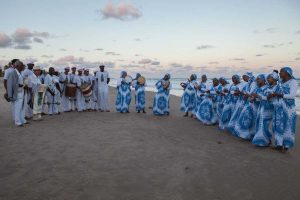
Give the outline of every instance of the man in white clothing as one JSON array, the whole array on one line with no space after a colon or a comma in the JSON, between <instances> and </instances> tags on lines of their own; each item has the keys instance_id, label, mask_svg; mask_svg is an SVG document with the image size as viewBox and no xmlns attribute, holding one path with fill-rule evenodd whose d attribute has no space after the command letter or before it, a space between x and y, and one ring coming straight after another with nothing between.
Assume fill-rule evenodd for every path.
<instances>
[{"instance_id":1,"label":"man in white clothing","mask_svg":"<svg viewBox=\"0 0 300 200\"><path fill-rule=\"evenodd\" d=\"M32 92L32 88L28 87L28 83L29 77L33 75L33 71L34 63L31 61L30 60L27 64L27 68L22 71L22 75L24 80L25 88L25 97L24 95L25 103L25 118L30 119L33 117L32 104L31 94Z\"/></svg>"},{"instance_id":2,"label":"man in white clothing","mask_svg":"<svg viewBox=\"0 0 300 200\"><path fill-rule=\"evenodd\" d=\"M23 78L21 74L25 67L22 62L18 61L16 61L14 71L10 72L7 78L7 91L8 99L12 102L13 106L14 116L13 116L15 123L16 126L24 126L22 125L29 123L25 120L24 93L24 87Z\"/></svg>"},{"instance_id":3,"label":"man in white clothing","mask_svg":"<svg viewBox=\"0 0 300 200\"><path fill-rule=\"evenodd\" d=\"M66 112L70 112L71 108L70 105L70 101L69 96L68 98L65 94L66 84L70 83L70 73L69 75L70 68L68 67L66 67L64 72L60 74L59 79L60 84L62 91L62 103L63 111Z\"/></svg>"},{"instance_id":4,"label":"man in white clothing","mask_svg":"<svg viewBox=\"0 0 300 200\"><path fill-rule=\"evenodd\" d=\"M104 65L100 65L100 71L97 72L96 76L96 80L98 83L98 106L101 112L107 111L105 112L110 112L109 107L108 98L109 100L109 91L108 84L110 81L109 73L103 69L106 67Z\"/></svg>"}]
</instances>

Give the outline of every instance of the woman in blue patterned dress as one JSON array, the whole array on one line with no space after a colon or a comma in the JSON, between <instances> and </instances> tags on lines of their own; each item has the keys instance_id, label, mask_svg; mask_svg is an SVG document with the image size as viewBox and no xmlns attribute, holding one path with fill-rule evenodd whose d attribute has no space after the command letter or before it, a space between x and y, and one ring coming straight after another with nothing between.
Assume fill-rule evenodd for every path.
<instances>
[{"instance_id":1,"label":"woman in blue patterned dress","mask_svg":"<svg viewBox=\"0 0 300 200\"><path fill-rule=\"evenodd\" d=\"M232 82L233 82L230 87L229 90L225 90L226 94L224 106L222 113L221 118L219 122L219 128L222 130L227 129L233 113L235 107L236 101L237 103L239 91L241 91L241 86L240 79L239 75L233 75L232 78Z\"/></svg>"},{"instance_id":2,"label":"woman in blue patterned dress","mask_svg":"<svg viewBox=\"0 0 300 200\"><path fill-rule=\"evenodd\" d=\"M192 111L195 109L196 103L196 91L195 87L197 76L196 74L192 74L190 77L190 79L185 83L183 83L179 84L183 87L184 91L184 92L181 99L180 110L185 113L184 117L186 117L190 114L188 113ZM192 112L191 117L193 117L193 113Z\"/></svg>"},{"instance_id":3,"label":"woman in blue patterned dress","mask_svg":"<svg viewBox=\"0 0 300 200\"><path fill-rule=\"evenodd\" d=\"M216 89L219 84L219 83L218 79L214 78L213 80L213 84L209 89L208 87L203 101L202 101L196 114L196 116L203 124L208 125L212 125L216 124L218 119L216 109L216 103L217 93Z\"/></svg>"},{"instance_id":4,"label":"woman in blue patterned dress","mask_svg":"<svg viewBox=\"0 0 300 200\"><path fill-rule=\"evenodd\" d=\"M131 94L130 83L125 82L125 77L127 76L127 72L122 70L121 75L117 82L117 96L115 105L116 107L116 111L122 113L129 113L129 107L131 100Z\"/></svg>"},{"instance_id":5,"label":"woman in blue patterned dress","mask_svg":"<svg viewBox=\"0 0 300 200\"><path fill-rule=\"evenodd\" d=\"M159 80L155 85L158 91L157 92L154 98L153 105L153 114L161 116L162 115L169 115L170 111L169 100L169 95L171 87L170 78L171 78L170 74L166 74L163 79Z\"/></svg>"},{"instance_id":6,"label":"woman in blue patterned dress","mask_svg":"<svg viewBox=\"0 0 300 200\"><path fill-rule=\"evenodd\" d=\"M145 108L145 89L146 83L142 84L137 81L140 76L141 78L141 74L137 73L136 76L135 80L132 83L132 87L136 88L135 89L135 100L137 114L138 112L139 114L142 110L143 113L146 113Z\"/></svg>"},{"instance_id":7,"label":"woman in blue patterned dress","mask_svg":"<svg viewBox=\"0 0 300 200\"><path fill-rule=\"evenodd\" d=\"M193 112L193 115L196 116L196 112L197 113L200 106L200 105L204 99L205 98L205 94L207 90L208 87L209 89L209 83L207 81L207 77L206 75L202 75L201 77L201 81L196 82L196 87L195 85L196 91L196 104L195 108Z\"/></svg>"},{"instance_id":8,"label":"woman in blue patterned dress","mask_svg":"<svg viewBox=\"0 0 300 200\"><path fill-rule=\"evenodd\" d=\"M225 93L223 92L226 88L227 90L229 85L227 81L224 77L220 77L222 78L219 78L219 83L220 83L218 87L217 93L216 108L217 113L218 117L218 121L220 120L222 112L224 105L225 97Z\"/></svg>"},{"instance_id":9,"label":"woman in blue patterned dress","mask_svg":"<svg viewBox=\"0 0 300 200\"><path fill-rule=\"evenodd\" d=\"M274 105L273 129L275 140L275 144L276 148L281 150L284 152L288 150L294 146L296 130L296 120L297 116L296 111L295 100L297 93L298 85L293 75L293 70L289 67L285 67L280 70L280 77L282 81L281 84L281 88L282 92L276 92L269 95L269 97L277 97L278 101Z\"/></svg>"},{"instance_id":10,"label":"woman in blue patterned dress","mask_svg":"<svg viewBox=\"0 0 300 200\"><path fill-rule=\"evenodd\" d=\"M256 131L252 141L252 144L262 147L266 147L270 145L272 136L271 131L271 123L272 119L273 107L270 101L266 100L269 94L268 86L266 83L265 75L262 74L257 76L257 88L256 92L252 94L252 97L255 98L255 101L259 101L259 106L257 112L256 127Z\"/></svg>"},{"instance_id":11,"label":"woman in blue patterned dress","mask_svg":"<svg viewBox=\"0 0 300 200\"><path fill-rule=\"evenodd\" d=\"M253 81L253 80L249 79L253 77L252 73L248 72L242 76L244 82L238 85L241 86L237 89L236 94L238 99L235 105L235 107L232 116L228 125L228 129L233 135L237 136L237 134L235 130L235 127L238 122L239 117L246 103L244 92L247 88L249 88Z\"/></svg>"},{"instance_id":12,"label":"woman in blue patterned dress","mask_svg":"<svg viewBox=\"0 0 300 200\"><path fill-rule=\"evenodd\" d=\"M239 117L236 124L235 125L234 129L236 136L246 140L251 140L255 134L255 127L256 123L257 109L259 105L258 102L254 102L254 99L251 98L252 92L253 94L256 90L257 86L255 79L255 77L251 74L253 73L248 73L249 77L249 79L246 85L243 89L243 94L244 102L245 102Z\"/></svg>"}]
</instances>

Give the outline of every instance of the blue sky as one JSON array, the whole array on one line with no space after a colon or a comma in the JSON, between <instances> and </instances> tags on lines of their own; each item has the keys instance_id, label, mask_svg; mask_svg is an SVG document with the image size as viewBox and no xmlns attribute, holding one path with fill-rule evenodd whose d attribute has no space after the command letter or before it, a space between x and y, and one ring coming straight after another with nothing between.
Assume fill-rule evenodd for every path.
<instances>
[{"instance_id":1,"label":"blue sky","mask_svg":"<svg viewBox=\"0 0 300 200\"><path fill-rule=\"evenodd\" d=\"M231 0L223 1L219 0L205 1L200 0L184 1L159 1L155 0L151 1L142 0L138 1L74 0L47 1L43 0L0 0L1 6L0 19L0 65L6 64L8 60L16 57L26 61L32 59L38 64L44 67L54 66L60 69L65 65L93 68L101 63L105 63L113 75L117 76L120 70L126 70L133 74L139 72L151 77L158 76L166 72L170 72L176 77L184 77L192 73L202 74L206 73L211 77L215 77L237 73L241 74L246 71L253 71L257 73L269 73L272 69L288 65L294 69L296 76L300 77L300 0L254 0L250 1L242 0ZM119 8L122 12L115 12Z\"/></svg>"}]
</instances>

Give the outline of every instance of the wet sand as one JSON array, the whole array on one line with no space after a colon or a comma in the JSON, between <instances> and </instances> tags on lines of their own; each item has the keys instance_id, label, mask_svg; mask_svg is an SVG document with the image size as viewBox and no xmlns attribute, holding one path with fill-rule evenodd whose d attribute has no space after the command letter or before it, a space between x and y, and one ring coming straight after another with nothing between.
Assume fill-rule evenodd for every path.
<instances>
[{"instance_id":1,"label":"wet sand","mask_svg":"<svg viewBox=\"0 0 300 200\"><path fill-rule=\"evenodd\" d=\"M180 98L171 95L171 116L159 117L153 115L151 110L147 109L147 114L138 114L134 112L134 99L132 99L131 114L119 114L114 111L115 90L111 88L110 93L111 113L94 112L76 113L66 113L56 116L45 116L42 122L34 122L22 128L15 127L11 119L10 106L3 98L3 84L1 80L0 99L0 199L6 200L15 199L25 199L32 200L37 199L80 200L98 199L105 200L190 200L207 199L226 200L243 199L264 200L268 199L277 200L295 200L300 199L300 135L296 141L296 147L286 154L283 154L268 148L258 148L233 136L227 132L219 131L216 126L204 126L197 120L182 117L183 113L179 112L179 106ZM147 108L152 105L153 92L147 92ZM296 126L299 133L300 127L299 118Z\"/></svg>"}]
</instances>

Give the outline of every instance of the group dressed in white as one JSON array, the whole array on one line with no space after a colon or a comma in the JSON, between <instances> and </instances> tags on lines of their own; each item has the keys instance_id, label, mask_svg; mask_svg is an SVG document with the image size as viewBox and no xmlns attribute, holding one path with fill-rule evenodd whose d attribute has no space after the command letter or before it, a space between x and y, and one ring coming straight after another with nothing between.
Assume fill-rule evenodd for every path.
<instances>
[{"instance_id":1,"label":"group dressed in white","mask_svg":"<svg viewBox=\"0 0 300 200\"><path fill-rule=\"evenodd\" d=\"M184 90L181 100L180 110L184 112L186 118L191 112L191 117L199 120L206 125L218 125L219 129L228 131L234 135L243 139L250 140L255 146L269 146L273 143L273 147L282 151L286 151L294 145L296 129L296 118L297 118L295 101L298 85L293 75L291 67L284 67L279 72L275 70L269 74L261 74L254 77L253 73L247 72L241 77L237 75L232 76L232 84L224 78L214 78L211 83L207 79L206 75L202 75L198 82L196 74L192 74L186 82L180 84ZM64 72L60 73L51 66L47 73L33 63L27 63L27 68L19 59L15 59L10 62L9 68L5 70L4 85L6 92L4 96L8 102L11 102L12 114L15 125L20 126L30 123L26 120L32 119L36 121L41 120L43 114L56 115L63 112L82 111L93 111L110 112L109 97L109 89L110 77L104 66L100 65L99 70L90 75L89 69L81 69L65 67ZM129 108L131 101L131 89L134 88L135 94L135 104L136 112L146 113L146 100L145 95L146 79L139 72L134 79L128 75L126 71L122 71L116 87L117 93L115 104L116 111L120 113L129 113ZM170 106L171 74L165 74L163 78L157 81L155 85L157 92L153 101L153 115L170 115Z\"/></svg>"}]
</instances>

